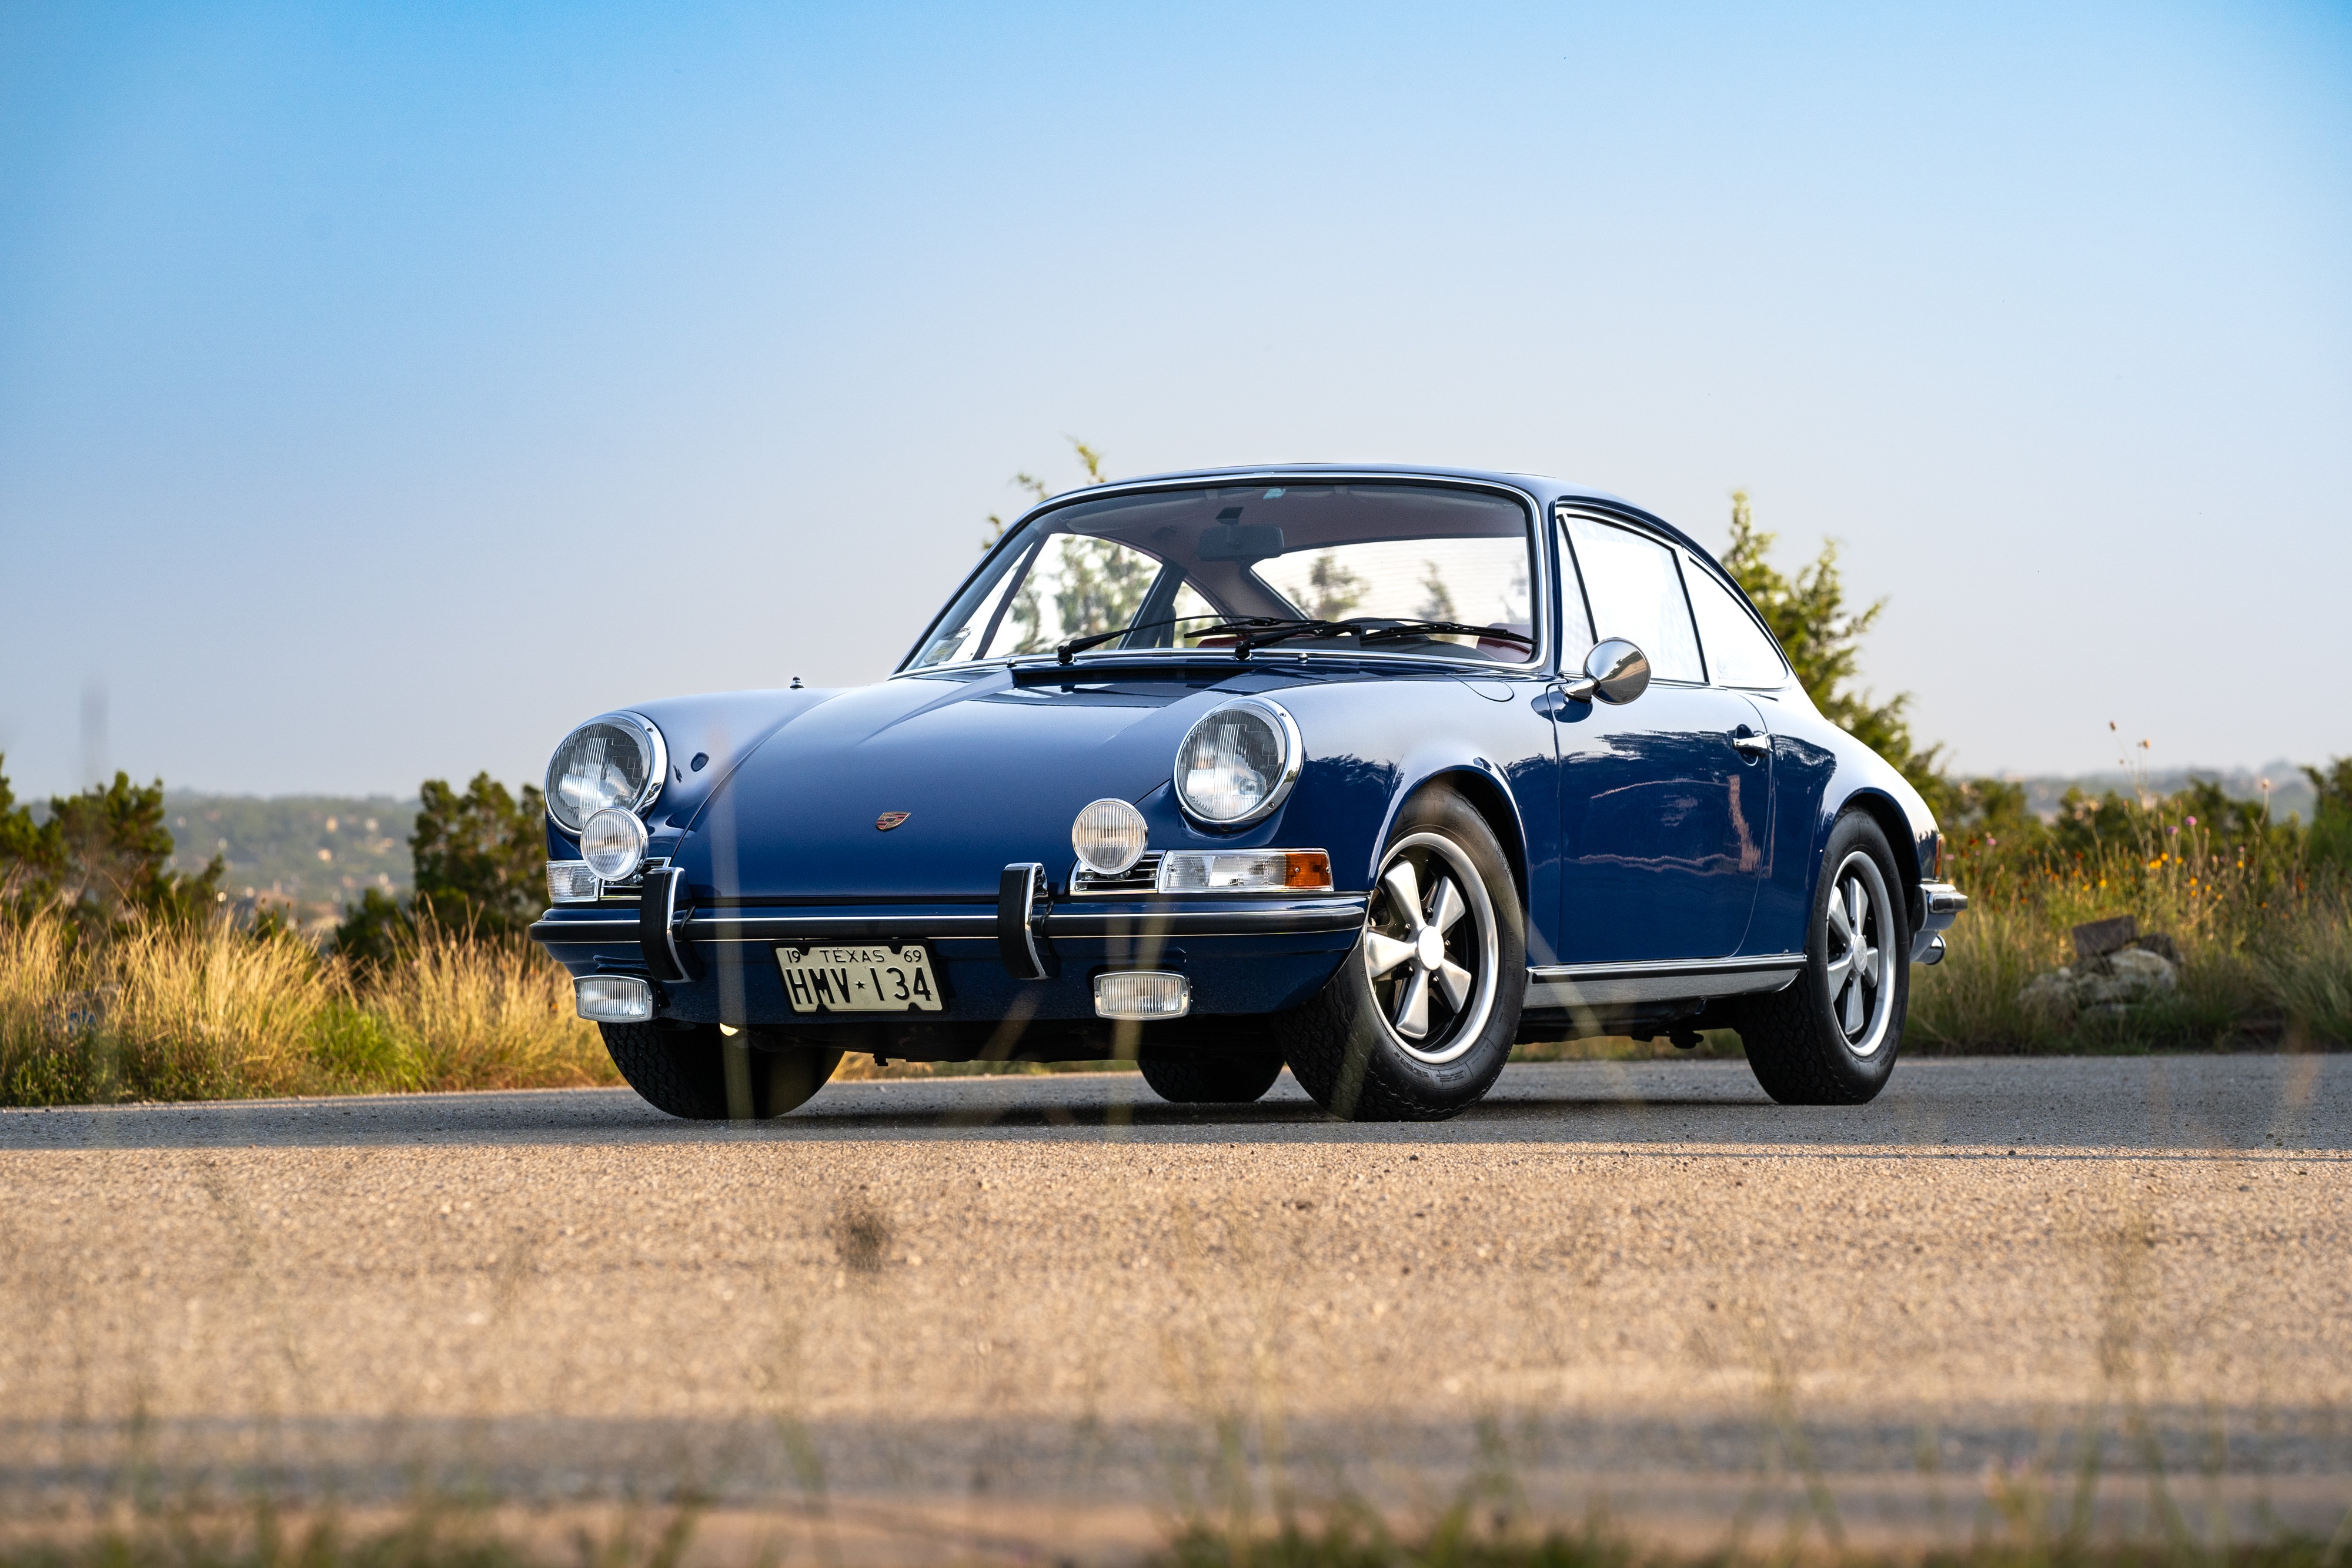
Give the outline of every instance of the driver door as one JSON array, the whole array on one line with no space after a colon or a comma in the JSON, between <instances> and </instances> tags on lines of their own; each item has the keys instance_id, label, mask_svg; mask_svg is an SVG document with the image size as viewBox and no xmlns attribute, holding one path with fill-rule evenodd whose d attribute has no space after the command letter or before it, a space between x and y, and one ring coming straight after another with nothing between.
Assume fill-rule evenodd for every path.
<instances>
[{"instance_id":1,"label":"driver door","mask_svg":"<svg viewBox=\"0 0 2352 1568\"><path fill-rule=\"evenodd\" d=\"M1675 549L1643 530L1565 508L1560 515L1562 560L1576 563L1562 574L1563 622L1574 625L1579 579L1598 638L1622 637L1639 645L1653 664L1653 684L1629 705L1559 701L1553 711L1559 748L1560 891L1559 962L1569 964L1705 959L1737 952L1770 862L1772 760L1761 717L1746 696L1709 685Z\"/></svg>"}]
</instances>

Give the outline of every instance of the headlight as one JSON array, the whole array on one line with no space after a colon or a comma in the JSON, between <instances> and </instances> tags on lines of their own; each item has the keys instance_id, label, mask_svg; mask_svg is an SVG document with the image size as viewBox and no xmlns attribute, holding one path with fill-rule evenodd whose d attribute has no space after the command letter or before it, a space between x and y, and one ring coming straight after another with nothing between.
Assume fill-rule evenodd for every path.
<instances>
[{"instance_id":1,"label":"headlight","mask_svg":"<svg viewBox=\"0 0 2352 1568\"><path fill-rule=\"evenodd\" d=\"M642 862L648 837L643 823L632 811L610 807L590 817L583 830L581 842L583 859L597 876L607 883L624 880L635 873Z\"/></svg>"},{"instance_id":2,"label":"headlight","mask_svg":"<svg viewBox=\"0 0 2352 1568\"><path fill-rule=\"evenodd\" d=\"M1146 846L1147 828L1141 813L1125 800L1108 798L1091 802L1080 810L1072 828L1072 845L1080 861L1093 872L1114 876L1129 870L1140 859Z\"/></svg>"},{"instance_id":3,"label":"headlight","mask_svg":"<svg viewBox=\"0 0 2352 1568\"><path fill-rule=\"evenodd\" d=\"M1220 827L1240 826L1265 817L1279 805L1296 781L1301 768L1303 749L1296 722L1281 706L1262 697L1238 698L1213 711L1192 727L1178 751L1173 776L1174 791L1186 812L1203 824Z\"/></svg>"},{"instance_id":4,"label":"headlight","mask_svg":"<svg viewBox=\"0 0 2352 1568\"><path fill-rule=\"evenodd\" d=\"M547 771L545 792L549 811L561 827L576 835L597 811L613 807L642 812L660 793L667 766L666 745L658 729L637 715L624 713L603 716L575 729L556 750Z\"/></svg>"}]
</instances>

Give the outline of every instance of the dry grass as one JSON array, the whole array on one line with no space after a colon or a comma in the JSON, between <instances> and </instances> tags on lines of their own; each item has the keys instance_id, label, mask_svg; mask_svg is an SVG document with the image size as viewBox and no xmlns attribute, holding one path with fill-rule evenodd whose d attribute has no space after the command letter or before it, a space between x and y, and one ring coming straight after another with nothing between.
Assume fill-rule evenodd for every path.
<instances>
[{"instance_id":1,"label":"dry grass","mask_svg":"<svg viewBox=\"0 0 2352 1568\"><path fill-rule=\"evenodd\" d=\"M595 1027L576 1016L572 982L565 971L524 940L490 941L437 930L428 925L402 959L367 977L356 991L357 1001L388 1049L368 1070L383 1087L427 1090L578 1086L619 1082Z\"/></svg>"},{"instance_id":2,"label":"dry grass","mask_svg":"<svg viewBox=\"0 0 2352 1568\"><path fill-rule=\"evenodd\" d=\"M2224 1049L2279 1042L2318 1048L2352 1046L2352 894L2331 870L2305 865L2298 853L2217 842L2194 829L2151 842L2112 842L2081 857L2007 857L1979 849L1961 856L1952 873L1972 901L1948 937L1949 956L1937 967L1915 971L1909 1036L1911 1046L1951 1051L2031 1051ZM2019 995L2031 978L2075 960L2069 930L2076 924L2126 915L2136 916L2141 932L2169 935L2182 957L2177 992L2114 1016L2028 1006Z\"/></svg>"},{"instance_id":3,"label":"dry grass","mask_svg":"<svg viewBox=\"0 0 2352 1568\"><path fill-rule=\"evenodd\" d=\"M21 1105L138 1100L186 1100L371 1091L562 1086L618 1082L593 1027L575 1018L568 977L525 944L493 942L427 928L398 963L362 975L288 931L252 933L222 917L197 925L150 923L85 939L63 915L37 911L0 920L0 1103Z\"/></svg>"}]
</instances>

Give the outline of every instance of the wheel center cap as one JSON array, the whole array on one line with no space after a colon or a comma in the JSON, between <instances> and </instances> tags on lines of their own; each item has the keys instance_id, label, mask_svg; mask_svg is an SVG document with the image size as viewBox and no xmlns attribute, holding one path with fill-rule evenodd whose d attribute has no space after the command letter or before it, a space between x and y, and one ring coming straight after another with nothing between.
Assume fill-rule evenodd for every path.
<instances>
[{"instance_id":1,"label":"wheel center cap","mask_svg":"<svg viewBox=\"0 0 2352 1568\"><path fill-rule=\"evenodd\" d=\"M1434 970L1440 967L1445 959L1443 935L1434 926L1426 926L1415 937L1415 963L1424 970Z\"/></svg>"}]
</instances>

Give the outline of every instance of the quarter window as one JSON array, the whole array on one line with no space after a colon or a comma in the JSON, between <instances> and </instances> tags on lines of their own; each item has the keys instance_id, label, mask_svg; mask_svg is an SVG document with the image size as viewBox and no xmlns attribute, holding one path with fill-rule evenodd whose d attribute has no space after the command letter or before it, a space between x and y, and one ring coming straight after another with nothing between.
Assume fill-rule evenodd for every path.
<instances>
[{"instance_id":1,"label":"quarter window","mask_svg":"<svg viewBox=\"0 0 2352 1568\"><path fill-rule=\"evenodd\" d=\"M1747 610L1726 587L1695 561L1685 560L1684 567L1708 667L1716 685L1748 687L1778 687L1786 680L1786 669L1777 649Z\"/></svg>"},{"instance_id":2,"label":"quarter window","mask_svg":"<svg viewBox=\"0 0 2352 1568\"><path fill-rule=\"evenodd\" d=\"M1559 595L1561 611L1562 643L1559 664L1563 669L1573 669L1580 665L1595 641L1572 544L1568 538L1565 516L1561 517L1559 557L1561 565Z\"/></svg>"},{"instance_id":3,"label":"quarter window","mask_svg":"<svg viewBox=\"0 0 2352 1568\"><path fill-rule=\"evenodd\" d=\"M1570 512L1565 518L1575 547L1598 637L1628 639L1642 649L1658 679L1698 684L1706 680L1696 636L1674 553L1664 545L1631 530Z\"/></svg>"}]
</instances>

